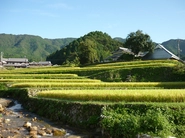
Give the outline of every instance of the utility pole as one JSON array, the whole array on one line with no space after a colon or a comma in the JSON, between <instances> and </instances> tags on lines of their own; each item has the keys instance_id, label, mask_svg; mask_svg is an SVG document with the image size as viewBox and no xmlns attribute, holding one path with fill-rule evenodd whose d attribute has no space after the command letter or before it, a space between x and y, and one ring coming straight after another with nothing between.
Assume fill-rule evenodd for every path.
<instances>
[{"instance_id":1,"label":"utility pole","mask_svg":"<svg viewBox=\"0 0 185 138\"><path fill-rule=\"evenodd\" d=\"M180 51L181 53L180 44L180 39L176 40L178 41L177 48L177 55L180 59Z\"/></svg>"},{"instance_id":2,"label":"utility pole","mask_svg":"<svg viewBox=\"0 0 185 138\"><path fill-rule=\"evenodd\" d=\"M3 52L1 52L0 59L1 57L0 61L2 62L3 60Z\"/></svg>"}]
</instances>

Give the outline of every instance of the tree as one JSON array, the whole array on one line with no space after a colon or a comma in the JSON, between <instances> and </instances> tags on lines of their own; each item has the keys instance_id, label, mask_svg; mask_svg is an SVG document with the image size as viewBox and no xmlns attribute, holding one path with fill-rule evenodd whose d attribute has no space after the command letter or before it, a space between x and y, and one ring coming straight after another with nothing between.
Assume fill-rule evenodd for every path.
<instances>
[{"instance_id":1,"label":"tree","mask_svg":"<svg viewBox=\"0 0 185 138\"><path fill-rule=\"evenodd\" d=\"M87 64L96 63L94 62L99 61L96 49L96 46L94 42L88 39L85 39L87 40L81 42L78 48L79 48L79 56L80 64Z\"/></svg>"},{"instance_id":2,"label":"tree","mask_svg":"<svg viewBox=\"0 0 185 138\"><path fill-rule=\"evenodd\" d=\"M155 43L153 42L152 41L149 35L147 34L142 33L142 32L143 31L139 30L135 32L131 32L127 37L125 43L125 47L126 47L132 50L133 53L137 55L139 52L143 52L147 51L152 52L154 49Z\"/></svg>"}]
</instances>

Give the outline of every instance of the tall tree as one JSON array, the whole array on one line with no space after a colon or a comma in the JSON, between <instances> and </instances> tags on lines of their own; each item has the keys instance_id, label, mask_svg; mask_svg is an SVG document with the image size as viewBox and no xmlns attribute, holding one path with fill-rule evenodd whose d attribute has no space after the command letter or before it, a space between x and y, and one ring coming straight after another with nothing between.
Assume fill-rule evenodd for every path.
<instances>
[{"instance_id":1,"label":"tall tree","mask_svg":"<svg viewBox=\"0 0 185 138\"><path fill-rule=\"evenodd\" d=\"M98 61L98 57L96 49L96 46L94 42L88 39L87 39L83 41L82 41L78 47L79 48L79 52L80 64L85 64L96 63L94 62Z\"/></svg>"},{"instance_id":2,"label":"tall tree","mask_svg":"<svg viewBox=\"0 0 185 138\"><path fill-rule=\"evenodd\" d=\"M125 42L125 47L130 48L134 54L138 54L139 52L143 52L147 51L152 52L154 49L155 43L153 42L152 41L149 35L148 34L144 34L141 30L137 30L136 32L132 32L129 34L128 35Z\"/></svg>"}]
</instances>

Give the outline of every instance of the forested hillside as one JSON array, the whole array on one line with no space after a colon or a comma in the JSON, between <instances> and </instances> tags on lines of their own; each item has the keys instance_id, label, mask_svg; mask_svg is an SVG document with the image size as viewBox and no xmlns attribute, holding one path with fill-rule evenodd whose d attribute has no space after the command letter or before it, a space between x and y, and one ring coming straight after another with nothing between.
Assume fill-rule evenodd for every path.
<instances>
[{"instance_id":1,"label":"forested hillside","mask_svg":"<svg viewBox=\"0 0 185 138\"><path fill-rule=\"evenodd\" d=\"M60 49L68 44L74 40L75 40L75 38L71 38L55 39L44 39L38 36L28 35L18 35L4 34L0 34L0 52L3 52L5 58L19 58L26 57L30 60L28 61L36 61L45 60L48 55L56 51L56 50L60 50Z\"/></svg>"},{"instance_id":2,"label":"forested hillside","mask_svg":"<svg viewBox=\"0 0 185 138\"><path fill-rule=\"evenodd\" d=\"M116 37L113 39L121 42L123 43L127 40L120 37Z\"/></svg>"},{"instance_id":3,"label":"forested hillside","mask_svg":"<svg viewBox=\"0 0 185 138\"><path fill-rule=\"evenodd\" d=\"M92 63L101 61L108 56L115 50L120 46L123 46L125 39L118 37L112 39L108 34L97 31L95 32L91 32L88 34L83 36L78 39L74 38L51 39L44 39L40 36L28 35L18 35L4 34L0 34L0 52L3 52L5 58L18 58L27 57L31 61L35 61L46 60L51 60L53 64L62 64L66 63L81 64ZM168 50L177 55L178 55L177 51L178 39L172 39L162 43ZM180 55L181 59L185 60L185 40L179 38L179 45L181 50Z\"/></svg>"},{"instance_id":4,"label":"forested hillside","mask_svg":"<svg viewBox=\"0 0 185 138\"><path fill-rule=\"evenodd\" d=\"M123 45L124 44L111 38L108 34L100 32L101 31L94 31L96 32L91 32L86 35L75 40L65 47L60 50L58 50L52 54L47 57L47 61L48 60L52 62L52 64L70 64L79 65L90 64L102 61L107 57L111 55L111 53L117 49L118 47L122 47Z\"/></svg>"},{"instance_id":5,"label":"forested hillside","mask_svg":"<svg viewBox=\"0 0 185 138\"><path fill-rule=\"evenodd\" d=\"M178 49L177 51L178 44L179 42L179 47L181 51L180 52L180 58L183 60L185 60L185 40L181 39L173 39L166 41L161 44L168 49L170 51L176 55L178 55Z\"/></svg>"}]
</instances>

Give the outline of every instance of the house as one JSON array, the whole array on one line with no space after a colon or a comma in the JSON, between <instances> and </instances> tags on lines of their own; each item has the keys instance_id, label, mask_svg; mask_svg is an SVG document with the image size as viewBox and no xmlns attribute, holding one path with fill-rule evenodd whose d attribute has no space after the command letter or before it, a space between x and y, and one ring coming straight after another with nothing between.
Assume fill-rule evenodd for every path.
<instances>
[{"instance_id":1,"label":"house","mask_svg":"<svg viewBox=\"0 0 185 138\"><path fill-rule=\"evenodd\" d=\"M28 64L28 59L26 58L7 58L9 59L3 58L3 61L7 63L5 64L24 64L22 63L27 64Z\"/></svg>"},{"instance_id":2,"label":"house","mask_svg":"<svg viewBox=\"0 0 185 138\"><path fill-rule=\"evenodd\" d=\"M11 67L27 67L29 64L29 62L27 58L4 58L3 56L3 52L1 52L0 55L0 61L2 66Z\"/></svg>"},{"instance_id":3,"label":"house","mask_svg":"<svg viewBox=\"0 0 185 138\"><path fill-rule=\"evenodd\" d=\"M27 58L3 58L3 52L1 52L0 57L0 66L9 67L18 67L22 68L20 67L36 66L50 66L52 65L50 61L44 61L36 62L32 61L34 62L29 62Z\"/></svg>"},{"instance_id":4,"label":"house","mask_svg":"<svg viewBox=\"0 0 185 138\"><path fill-rule=\"evenodd\" d=\"M41 61L37 63L39 64L37 65L42 66L51 66L52 65L50 61Z\"/></svg>"},{"instance_id":5,"label":"house","mask_svg":"<svg viewBox=\"0 0 185 138\"><path fill-rule=\"evenodd\" d=\"M52 66L51 62L49 61L41 61L37 62L33 61L34 62L30 62L29 65L30 66Z\"/></svg>"},{"instance_id":6,"label":"house","mask_svg":"<svg viewBox=\"0 0 185 138\"><path fill-rule=\"evenodd\" d=\"M2 59L3 66L8 67L27 67L29 64L29 62L27 58L2 58L1 61Z\"/></svg>"},{"instance_id":7,"label":"house","mask_svg":"<svg viewBox=\"0 0 185 138\"><path fill-rule=\"evenodd\" d=\"M129 54L133 55L135 54L131 51L132 50L127 48L121 47L120 47L115 51L113 52L111 56L107 57L104 61L106 62L113 61L117 61L119 58L120 57L124 54Z\"/></svg>"},{"instance_id":8,"label":"house","mask_svg":"<svg viewBox=\"0 0 185 138\"><path fill-rule=\"evenodd\" d=\"M155 47L155 48L153 52L154 53L148 53L144 56L143 57L142 59L144 60L148 60L163 59L173 59L180 60L180 58L168 50L163 46L159 44Z\"/></svg>"},{"instance_id":9,"label":"house","mask_svg":"<svg viewBox=\"0 0 185 138\"><path fill-rule=\"evenodd\" d=\"M128 54L133 55L136 57L140 57L144 60L149 60L164 59L175 59L181 61L183 61L180 58L168 50L163 46L160 44L158 44L155 48L153 52L152 53L146 52L148 51L144 52L139 52L138 55L134 55L134 53L129 49L127 48L119 47L119 49L112 53L113 54L104 60L107 62L112 61L116 61L124 54Z\"/></svg>"}]
</instances>

